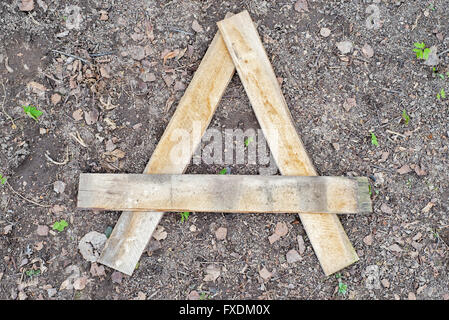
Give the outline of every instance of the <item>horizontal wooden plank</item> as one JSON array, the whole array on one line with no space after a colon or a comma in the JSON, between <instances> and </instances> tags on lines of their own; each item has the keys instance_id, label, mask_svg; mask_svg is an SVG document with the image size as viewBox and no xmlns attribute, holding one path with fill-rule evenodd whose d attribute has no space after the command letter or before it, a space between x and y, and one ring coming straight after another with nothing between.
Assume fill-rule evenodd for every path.
<instances>
[{"instance_id":1,"label":"horizontal wooden plank","mask_svg":"<svg viewBox=\"0 0 449 320\"><path fill-rule=\"evenodd\" d=\"M231 17L218 22L218 26L238 73L267 141L276 163L282 175L296 175L315 176L317 173L296 130L288 107L270 62L261 41L256 28L247 11L244 11ZM303 213L299 216L322 267L327 276L357 261L358 257L343 228L336 214L313 214Z\"/></svg>"},{"instance_id":2,"label":"horizontal wooden plank","mask_svg":"<svg viewBox=\"0 0 449 320\"><path fill-rule=\"evenodd\" d=\"M217 32L183 96L180 101L175 112L150 159L143 173L183 173L190 161L192 156L209 124L212 117L225 90L235 71L234 66L221 37ZM129 275L133 273L142 253L163 215L163 212L153 212L149 214L145 212L136 212L124 211L121 215L101 254L98 262ZM171 153L181 145L188 148L189 152L182 152L174 158ZM180 134L188 133L189 141L183 142Z\"/></svg>"},{"instance_id":3,"label":"horizontal wooden plank","mask_svg":"<svg viewBox=\"0 0 449 320\"><path fill-rule=\"evenodd\" d=\"M282 176L232 175L203 175L137 174L81 174L79 179L78 208L86 208L104 210L155 211L180 212L187 211L192 212L277 213L314 213L319 212L345 214L368 212L372 212L367 178L331 177Z\"/></svg>"}]
</instances>

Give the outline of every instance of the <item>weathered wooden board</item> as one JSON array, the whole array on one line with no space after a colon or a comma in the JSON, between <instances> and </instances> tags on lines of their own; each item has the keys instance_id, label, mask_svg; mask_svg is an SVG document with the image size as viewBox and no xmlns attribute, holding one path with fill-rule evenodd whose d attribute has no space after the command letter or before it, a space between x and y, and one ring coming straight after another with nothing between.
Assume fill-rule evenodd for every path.
<instances>
[{"instance_id":1,"label":"weathered wooden board","mask_svg":"<svg viewBox=\"0 0 449 320\"><path fill-rule=\"evenodd\" d=\"M207 128L219 102L226 88L234 73L235 68L220 34L217 32L214 38L175 112L147 165L144 173L183 173L188 165L195 150L201 141L202 135ZM125 211L121 215L100 256L98 262L129 275L132 274L147 244L163 215L163 212L133 212ZM186 136L190 140L186 143L182 141ZM186 153L184 147L190 148Z\"/></svg>"},{"instance_id":2,"label":"weathered wooden board","mask_svg":"<svg viewBox=\"0 0 449 320\"><path fill-rule=\"evenodd\" d=\"M218 26L241 80L277 165L283 175L298 175L315 176L317 173L294 126L291 115L272 67L258 34L257 30L247 11L244 11L231 17L218 22ZM327 276L357 261L358 257L336 214L300 214L300 218L322 267Z\"/></svg>"},{"instance_id":3,"label":"weathered wooden board","mask_svg":"<svg viewBox=\"0 0 449 320\"><path fill-rule=\"evenodd\" d=\"M201 212L269 213L313 213L320 212L342 214L372 212L367 178L363 177L354 178L344 177L277 176L239 175L203 175L137 174L80 174L78 197L78 208L108 210L150 211L182 212L186 211Z\"/></svg>"}]
</instances>

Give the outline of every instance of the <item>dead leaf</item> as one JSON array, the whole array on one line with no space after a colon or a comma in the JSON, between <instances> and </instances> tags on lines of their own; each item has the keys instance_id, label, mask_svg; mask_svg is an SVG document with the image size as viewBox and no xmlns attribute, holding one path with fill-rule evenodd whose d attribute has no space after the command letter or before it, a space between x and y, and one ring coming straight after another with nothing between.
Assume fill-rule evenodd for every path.
<instances>
[{"instance_id":1,"label":"dead leaf","mask_svg":"<svg viewBox=\"0 0 449 320\"><path fill-rule=\"evenodd\" d=\"M64 192L65 190L66 184L64 182L60 181L56 181L55 183L54 181L53 188L56 193L60 193L60 194Z\"/></svg>"},{"instance_id":2,"label":"dead leaf","mask_svg":"<svg viewBox=\"0 0 449 320\"><path fill-rule=\"evenodd\" d=\"M35 93L39 95L43 95L47 90L47 88L41 84L33 81L27 84L28 88L29 88Z\"/></svg>"},{"instance_id":3,"label":"dead leaf","mask_svg":"<svg viewBox=\"0 0 449 320\"><path fill-rule=\"evenodd\" d=\"M305 251L306 248L305 245L303 238L300 234L299 236L298 234L297 239L299 251L300 254L302 255Z\"/></svg>"},{"instance_id":4,"label":"dead leaf","mask_svg":"<svg viewBox=\"0 0 449 320\"><path fill-rule=\"evenodd\" d=\"M364 237L363 241L366 245L371 246L373 242L373 238L371 234L369 235L368 235L365 237Z\"/></svg>"},{"instance_id":5,"label":"dead leaf","mask_svg":"<svg viewBox=\"0 0 449 320\"><path fill-rule=\"evenodd\" d=\"M190 292L187 298L189 300L200 300L200 296L198 292L195 290L194 290Z\"/></svg>"},{"instance_id":6,"label":"dead leaf","mask_svg":"<svg viewBox=\"0 0 449 320\"><path fill-rule=\"evenodd\" d=\"M152 237L158 241L166 239L168 234L166 233L168 232L164 231L165 228L159 225L153 233Z\"/></svg>"},{"instance_id":7,"label":"dead leaf","mask_svg":"<svg viewBox=\"0 0 449 320\"><path fill-rule=\"evenodd\" d=\"M430 210L435 204L434 202L429 202L421 211L424 213L428 213Z\"/></svg>"},{"instance_id":8,"label":"dead leaf","mask_svg":"<svg viewBox=\"0 0 449 320\"><path fill-rule=\"evenodd\" d=\"M84 115L85 120L87 125L89 125L93 124L97 122L99 116L99 112L95 109L94 109L89 112L85 112Z\"/></svg>"},{"instance_id":9,"label":"dead leaf","mask_svg":"<svg viewBox=\"0 0 449 320\"><path fill-rule=\"evenodd\" d=\"M32 11L34 8L34 0L21 0L21 4L19 4L19 10L22 11L29 12L27 11Z\"/></svg>"},{"instance_id":10,"label":"dead leaf","mask_svg":"<svg viewBox=\"0 0 449 320\"><path fill-rule=\"evenodd\" d=\"M367 58L371 58L374 54L374 50L373 49L370 45L366 44L362 47L362 49L361 50L363 55Z\"/></svg>"},{"instance_id":11,"label":"dead leaf","mask_svg":"<svg viewBox=\"0 0 449 320\"><path fill-rule=\"evenodd\" d=\"M144 293L140 291L139 290L138 295L135 299L134 297L134 300L146 300L146 296L145 293Z\"/></svg>"},{"instance_id":12,"label":"dead leaf","mask_svg":"<svg viewBox=\"0 0 449 320\"><path fill-rule=\"evenodd\" d=\"M272 244L280 239L280 237L276 234L272 234L272 235L268 237L268 239L270 243L271 244Z\"/></svg>"},{"instance_id":13,"label":"dead leaf","mask_svg":"<svg viewBox=\"0 0 449 320\"><path fill-rule=\"evenodd\" d=\"M111 279L113 283L116 283L121 284L123 278L123 274L122 273L118 271L114 271L111 275Z\"/></svg>"},{"instance_id":14,"label":"dead leaf","mask_svg":"<svg viewBox=\"0 0 449 320\"><path fill-rule=\"evenodd\" d=\"M43 241L39 241L41 242L37 242L34 246L34 248L33 246L34 250L38 251L42 250L43 246Z\"/></svg>"},{"instance_id":15,"label":"dead leaf","mask_svg":"<svg viewBox=\"0 0 449 320\"><path fill-rule=\"evenodd\" d=\"M403 174L405 174L411 172L412 170L409 165L405 164L407 165L403 165L399 170L398 168L397 172L402 175Z\"/></svg>"},{"instance_id":16,"label":"dead leaf","mask_svg":"<svg viewBox=\"0 0 449 320\"><path fill-rule=\"evenodd\" d=\"M414 169L415 173L419 176L423 176L427 175L427 172L424 170L418 165L413 165L412 169Z\"/></svg>"},{"instance_id":17,"label":"dead leaf","mask_svg":"<svg viewBox=\"0 0 449 320\"><path fill-rule=\"evenodd\" d=\"M140 76L141 80L145 82L152 82L156 80L156 77L154 73L148 73L146 72Z\"/></svg>"},{"instance_id":18,"label":"dead leaf","mask_svg":"<svg viewBox=\"0 0 449 320\"><path fill-rule=\"evenodd\" d=\"M172 83L173 85L174 80L173 76L167 75L163 75L162 77L167 86L167 87L171 87Z\"/></svg>"},{"instance_id":19,"label":"dead leaf","mask_svg":"<svg viewBox=\"0 0 449 320\"><path fill-rule=\"evenodd\" d=\"M382 155L380 160L378 161L381 162L385 162L388 158L390 153L388 152L382 152Z\"/></svg>"},{"instance_id":20,"label":"dead leaf","mask_svg":"<svg viewBox=\"0 0 449 320\"><path fill-rule=\"evenodd\" d=\"M296 11L301 12L307 12L309 11L308 7L308 3L307 0L298 0L295 4L294 8L295 8Z\"/></svg>"},{"instance_id":21,"label":"dead leaf","mask_svg":"<svg viewBox=\"0 0 449 320\"><path fill-rule=\"evenodd\" d=\"M54 205L51 210L53 212L51 213L58 214L64 211L65 210L65 206L58 205Z\"/></svg>"},{"instance_id":22,"label":"dead leaf","mask_svg":"<svg viewBox=\"0 0 449 320\"><path fill-rule=\"evenodd\" d=\"M119 149L116 149L110 152L105 152L104 155L110 156L120 159L124 158L126 154L125 152Z\"/></svg>"},{"instance_id":23,"label":"dead leaf","mask_svg":"<svg viewBox=\"0 0 449 320\"><path fill-rule=\"evenodd\" d=\"M299 254L296 250L292 249L287 252L286 257L287 263L293 263L297 262L301 260L301 256Z\"/></svg>"},{"instance_id":24,"label":"dead leaf","mask_svg":"<svg viewBox=\"0 0 449 320\"><path fill-rule=\"evenodd\" d=\"M86 276L83 276L77 279L73 282L73 288L76 290L83 290L86 286L88 279Z\"/></svg>"},{"instance_id":25,"label":"dead leaf","mask_svg":"<svg viewBox=\"0 0 449 320\"><path fill-rule=\"evenodd\" d=\"M393 214L393 210L387 205L384 203L382 203L381 208L380 208L382 212L386 213L387 214Z\"/></svg>"},{"instance_id":26,"label":"dead leaf","mask_svg":"<svg viewBox=\"0 0 449 320\"><path fill-rule=\"evenodd\" d=\"M57 93L53 94L51 97L51 101L53 105L54 105L58 104L61 100L61 96Z\"/></svg>"},{"instance_id":27,"label":"dead leaf","mask_svg":"<svg viewBox=\"0 0 449 320\"><path fill-rule=\"evenodd\" d=\"M203 277L203 281L211 281L215 282L215 280L219 277L221 273L219 268L212 264L210 265L208 265L206 269L206 274L204 278Z\"/></svg>"},{"instance_id":28,"label":"dead leaf","mask_svg":"<svg viewBox=\"0 0 449 320\"><path fill-rule=\"evenodd\" d=\"M264 266L259 272L259 274L262 278L262 279L266 281L270 279L272 277L272 273L268 271Z\"/></svg>"},{"instance_id":29,"label":"dead leaf","mask_svg":"<svg viewBox=\"0 0 449 320\"><path fill-rule=\"evenodd\" d=\"M195 32L200 33L198 32L202 32L204 31L202 27L198 22L197 20L194 20L192 24L192 28Z\"/></svg>"},{"instance_id":30,"label":"dead leaf","mask_svg":"<svg viewBox=\"0 0 449 320\"><path fill-rule=\"evenodd\" d=\"M176 81L174 86L174 90L177 91L181 91L185 90L186 87L183 82L179 81Z\"/></svg>"},{"instance_id":31,"label":"dead leaf","mask_svg":"<svg viewBox=\"0 0 449 320\"><path fill-rule=\"evenodd\" d=\"M163 56L163 64L165 65L167 60L170 59L174 58L179 54L179 50L177 49L178 50L171 51L167 53Z\"/></svg>"},{"instance_id":32,"label":"dead leaf","mask_svg":"<svg viewBox=\"0 0 449 320\"><path fill-rule=\"evenodd\" d=\"M45 225L38 225L38 227L36 231L36 233L40 236L47 236L49 231L49 227Z\"/></svg>"},{"instance_id":33,"label":"dead leaf","mask_svg":"<svg viewBox=\"0 0 449 320\"><path fill-rule=\"evenodd\" d=\"M169 111L172 105L175 101L175 97L173 96L172 96L166 101L166 105L164 111L166 114Z\"/></svg>"},{"instance_id":34,"label":"dead leaf","mask_svg":"<svg viewBox=\"0 0 449 320\"><path fill-rule=\"evenodd\" d=\"M215 235L218 240L225 240L227 235L227 228L221 227L219 228L215 231Z\"/></svg>"},{"instance_id":35,"label":"dead leaf","mask_svg":"<svg viewBox=\"0 0 449 320\"><path fill-rule=\"evenodd\" d=\"M109 68L108 66L102 67L104 66L100 67L100 75L104 78L110 78Z\"/></svg>"},{"instance_id":36,"label":"dead leaf","mask_svg":"<svg viewBox=\"0 0 449 320\"><path fill-rule=\"evenodd\" d=\"M400 248L398 244L394 244L389 247L387 248L391 251L399 253L403 251L401 247Z\"/></svg>"},{"instance_id":37,"label":"dead leaf","mask_svg":"<svg viewBox=\"0 0 449 320\"><path fill-rule=\"evenodd\" d=\"M91 264L90 272L94 277L96 276L101 277L106 275L104 266L96 264L95 262Z\"/></svg>"},{"instance_id":38,"label":"dead leaf","mask_svg":"<svg viewBox=\"0 0 449 320\"><path fill-rule=\"evenodd\" d=\"M100 18L98 18L102 21L107 21L109 19L108 14L108 12L104 10L100 10L99 12L100 14Z\"/></svg>"},{"instance_id":39,"label":"dead leaf","mask_svg":"<svg viewBox=\"0 0 449 320\"><path fill-rule=\"evenodd\" d=\"M11 224L12 225L8 225L3 228L3 234L6 235L10 233L12 231L13 225Z\"/></svg>"},{"instance_id":40,"label":"dead leaf","mask_svg":"<svg viewBox=\"0 0 449 320\"><path fill-rule=\"evenodd\" d=\"M343 107L348 113L351 109L352 108L356 106L356 100L353 96L352 98L347 98L344 103L343 106Z\"/></svg>"},{"instance_id":41,"label":"dead leaf","mask_svg":"<svg viewBox=\"0 0 449 320\"><path fill-rule=\"evenodd\" d=\"M281 222L277 223L274 233L278 235L279 237L283 237L283 236L287 235L288 231L288 227L286 223L284 222Z\"/></svg>"}]
</instances>

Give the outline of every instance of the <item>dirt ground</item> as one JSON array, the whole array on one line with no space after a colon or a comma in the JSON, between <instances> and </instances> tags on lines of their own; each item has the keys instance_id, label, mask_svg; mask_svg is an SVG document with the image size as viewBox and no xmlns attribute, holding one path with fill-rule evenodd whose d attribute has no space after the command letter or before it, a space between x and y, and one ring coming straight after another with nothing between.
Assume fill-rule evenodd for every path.
<instances>
[{"instance_id":1,"label":"dirt ground","mask_svg":"<svg viewBox=\"0 0 449 320\"><path fill-rule=\"evenodd\" d=\"M0 2L0 174L8 180L0 186L0 299L370 299L449 299L449 149L449 100L441 91L449 92L449 13L447 1L309 1L306 9L297 0L269 1L34 0L32 11L20 11L21 0L8 0ZM361 260L334 275L325 277L297 215L192 213L184 223L178 213L166 214L160 223L167 233L166 239L151 240L131 278L85 260L78 249L79 240L89 232L107 233L119 218L120 212L95 212L76 209L78 177L81 172L141 173L218 28L215 24L229 12L249 10L278 77L298 131L320 175L370 176L374 213L363 215L347 215L339 217ZM237 74L233 77L212 121L210 128L260 128ZM424 42L427 47L436 46L439 60L428 66L413 53L414 42ZM223 166L190 164L186 173L218 173ZM258 174L260 167L253 165L232 165L231 174ZM272 244L267 238L284 222L289 232ZM43 112L37 122L24 113L23 105L32 105ZM68 225L63 231L53 229L54 223L65 219ZM227 229L226 239L216 238L219 227ZM349 41L349 53L338 45L341 41ZM293 249L300 255L294 259L286 254ZM175 50L176 57L168 59L166 54ZM376 136L378 145L373 144L371 132Z\"/></svg>"}]
</instances>

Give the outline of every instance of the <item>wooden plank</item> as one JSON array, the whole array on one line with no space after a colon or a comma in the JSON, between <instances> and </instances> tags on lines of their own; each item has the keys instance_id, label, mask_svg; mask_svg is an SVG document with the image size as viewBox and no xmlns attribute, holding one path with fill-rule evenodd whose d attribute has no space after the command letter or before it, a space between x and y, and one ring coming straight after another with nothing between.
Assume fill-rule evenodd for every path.
<instances>
[{"instance_id":1,"label":"wooden plank","mask_svg":"<svg viewBox=\"0 0 449 320\"><path fill-rule=\"evenodd\" d=\"M295 128L291 115L272 67L258 34L256 28L247 11L244 11L231 17L218 22L218 26L250 101L254 111L263 131L277 165L283 175L298 175L315 176L317 173ZM327 276L357 261L358 257L336 214L300 214L300 218L322 267Z\"/></svg>"},{"instance_id":2,"label":"wooden plank","mask_svg":"<svg viewBox=\"0 0 449 320\"><path fill-rule=\"evenodd\" d=\"M81 174L79 182L78 203L78 208L108 210L186 212L223 212L246 213L312 213L321 212L325 213L346 214L372 212L367 178L363 177L355 178L343 177L277 176L237 175L212 175L142 174Z\"/></svg>"},{"instance_id":3,"label":"wooden plank","mask_svg":"<svg viewBox=\"0 0 449 320\"><path fill-rule=\"evenodd\" d=\"M187 167L194 151L201 141L202 136L207 128L219 102L235 70L234 66L220 34L217 32L203 59L185 93L181 99L175 112L147 165L144 173L183 173ZM99 262L126 274L131 275L156 227L163 216L163 212L133 212L125 211L121 215L100 256ZM182 144L182 136L187 133L190 140L190 151L179 152L174 158L172 152Z\"/></svg>"}]
</instances>

